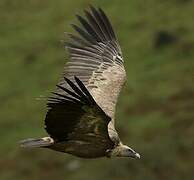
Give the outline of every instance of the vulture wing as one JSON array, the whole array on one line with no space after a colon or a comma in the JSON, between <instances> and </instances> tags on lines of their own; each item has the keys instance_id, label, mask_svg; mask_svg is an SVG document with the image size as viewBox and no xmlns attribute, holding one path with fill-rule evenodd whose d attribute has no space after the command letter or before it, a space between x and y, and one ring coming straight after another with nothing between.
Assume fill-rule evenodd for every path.
<instances>
[{"instance_id":1,"label":"vulture wing","mask_svg":"<svg viewBox=\"0 0 194 180\"><path fill-rule=\"evenodd\" d=\"M118 95L125 80L126 75L123 64L123 60L120 47L117 41L117 39L112 27L108 19L103 10L92 7L90 11L85 11L86 18L77 15L77 17L82 26L72 25L78 35L69 34L71 40L65 44L66 47L69 52L70 56L70 61L66 65L64 71L64 76L68 78L74 82L74 76L77 76L82 81L89 91L97 103L103 110L104 112L114 120L115 105L116 105ZM59 83L60 86L67 87L67 83L63 79ZM57 91L61 91L60 87Z\"/></svg>"},{"instance_id":2,"label":"vulture wing","mask_svg":"<svg viewBox=\"0 0 194 180\"><path fill-rule=\"evenodd\" d=\"M62 137L66 138L72 130L75 134L75 129L79 136L82 131L90 131L94 132L94 128L91 124L102 126L107 128L107 122L112 121L108 125L108 133L111 140L117 143L119 142L118 136L114 126L114 117L115 107L119 93L126 77L121 50L112 27L108 19L103 10L91 7L90 11L85 10L86 19L78 15L77 17L82 26L72 25L74 29L78 34L78 35L69 34L70 40L64 44L70 55L70 60L66 65L64 69L64 77L68 78L68 81L63 78L58 84L56 91L56 103L49 103L50 110L48 112L46 119L46 129L51 136L58 139ZM78 77L82 83L82 87L86 86L90 95L90 102L85 102L88 97L86 96L82 97L82 95L77 92L70 92L69 85L76 83L74 76ZM107 130L104 129L103 132L106 137ZM65 100L59 100L59 96L63 99L65 96ZM87 116L86 121L82 118ZM76 99L74 101L71 96ZM80 128L77 127L78 123Z\"/></svg>"},{"instance_id":3,"label":"vulture wing","mask_svg":"<svg viewBox=\"0 0 194 180\"><path fill-rule=\"evenodd\" d=\"M45 123L45 128L48 133L56 142L59 141L77 140L84 141L89 141L90 138L94 139L98 142L102 142L105 147L109 148L113 146L113 142L109 139L108 130L107 126L111 119L110 117L106 115L102 109L98 106L93 98L87 89L81 81L76 77L74 79L76 83L73 82L66 78L65 80L69 86L70 86L71 90L68 89L59 85L58 86L61 90L65 92L69 96L62 94L54 92L55 96L50 98L47 105L49 109L46 116Z\"/></svg>"}]
</instances>

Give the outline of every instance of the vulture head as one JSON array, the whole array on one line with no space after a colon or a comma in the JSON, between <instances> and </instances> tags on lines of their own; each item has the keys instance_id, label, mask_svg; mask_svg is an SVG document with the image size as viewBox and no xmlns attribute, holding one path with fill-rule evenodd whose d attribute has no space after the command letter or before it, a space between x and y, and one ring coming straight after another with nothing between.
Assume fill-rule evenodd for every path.
<instances>
[{"instance_id":1,"label":"vulture head","mask_svg":"<svg viewBox=\"0 0 194 180\"><path fill-rule=\"evenodd\" d=\"M140 157L139 153L136 152L131 148L126 145L124 145L121 143L113 149L112 150L108 150L108 157L128 157L132 158L139 159Z\"/></svg>"}]
</instances>

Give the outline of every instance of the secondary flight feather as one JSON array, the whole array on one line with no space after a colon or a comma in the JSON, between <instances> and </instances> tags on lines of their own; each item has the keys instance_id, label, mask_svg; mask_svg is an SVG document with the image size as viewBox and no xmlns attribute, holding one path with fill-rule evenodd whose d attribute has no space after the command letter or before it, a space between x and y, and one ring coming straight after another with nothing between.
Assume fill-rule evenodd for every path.
<instances>
[{"instance_id":1,"label":"secondary flight feather","mask_svg":"<svg viewBox=\"0 0 194 180\"><path fill-rule=\"evenodd\" d=\"M103 10L90 7L90 10L85 10L85 17L76 14L76 16L81 25L72 24L73 29L78 33L76 34L67 33L70 39L64 44L69 53L70 59L66 64L64 68L64 77L57 85L56 90L48 100L48 111L45 120L45 129L49 135L48 137L33 139L27 139L20 142L23 147L43 147L85 158L112 157L125 157L140 158L140 155L131 148L122 143L115 128L114 122L115 108L118 96L126 78L122 53L117 38L110 22Z\"/></svg>"}]
</instances>

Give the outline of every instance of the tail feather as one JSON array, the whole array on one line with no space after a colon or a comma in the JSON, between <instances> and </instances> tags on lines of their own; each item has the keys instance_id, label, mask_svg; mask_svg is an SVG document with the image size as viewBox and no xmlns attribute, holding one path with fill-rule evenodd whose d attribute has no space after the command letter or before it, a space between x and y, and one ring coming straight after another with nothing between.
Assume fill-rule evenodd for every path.
<instances>
[{"instance_id":1,"label":"tail feather","mask_svg":"<svg viewBox=\"0 0 194 180\"><path fill-rule=\"evenodd\" d=\"M49 137L46 137L42 138L34 139L32 138L26 139L19 142L21 147L27 148L31 148L46 147L52 145L54 142L55 141L51 138Z\"/></svg>"}]
</instances>

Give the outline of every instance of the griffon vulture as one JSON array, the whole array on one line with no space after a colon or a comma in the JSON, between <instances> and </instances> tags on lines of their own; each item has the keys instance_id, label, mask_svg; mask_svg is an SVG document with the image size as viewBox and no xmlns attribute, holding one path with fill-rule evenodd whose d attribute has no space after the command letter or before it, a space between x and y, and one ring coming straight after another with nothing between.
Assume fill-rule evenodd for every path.
<instances>
[{"instance_id":1,"label":"griffon vulture","mask_svg":"<svg viewBox=\"0 0 194 180\"><path fill-rule=\"evenodd\" d=\"M43 147L85 158L112 157L125 157L140 158L140 155L131 148L123 144L120 139L114 125L115 117L115 108L120 91L126 79L126 75L123 63L124 63L120 47L118 43L117 38L111 25L109 20L102 9L98 9L91 7L89 11L85 9L85 18L79 15L76 16L82 26L71 25L78 34L78 35L69 34L70 40L64 44L69 53L70 57L70 61L66 63L64 70L64 78L59 82L53 95L49 98L47 103L48 109L45 120L45 128L50 137L46 137L37 139L28 139L21 141L21 146L26 147Z\"/></svg>"}]
</instances>

